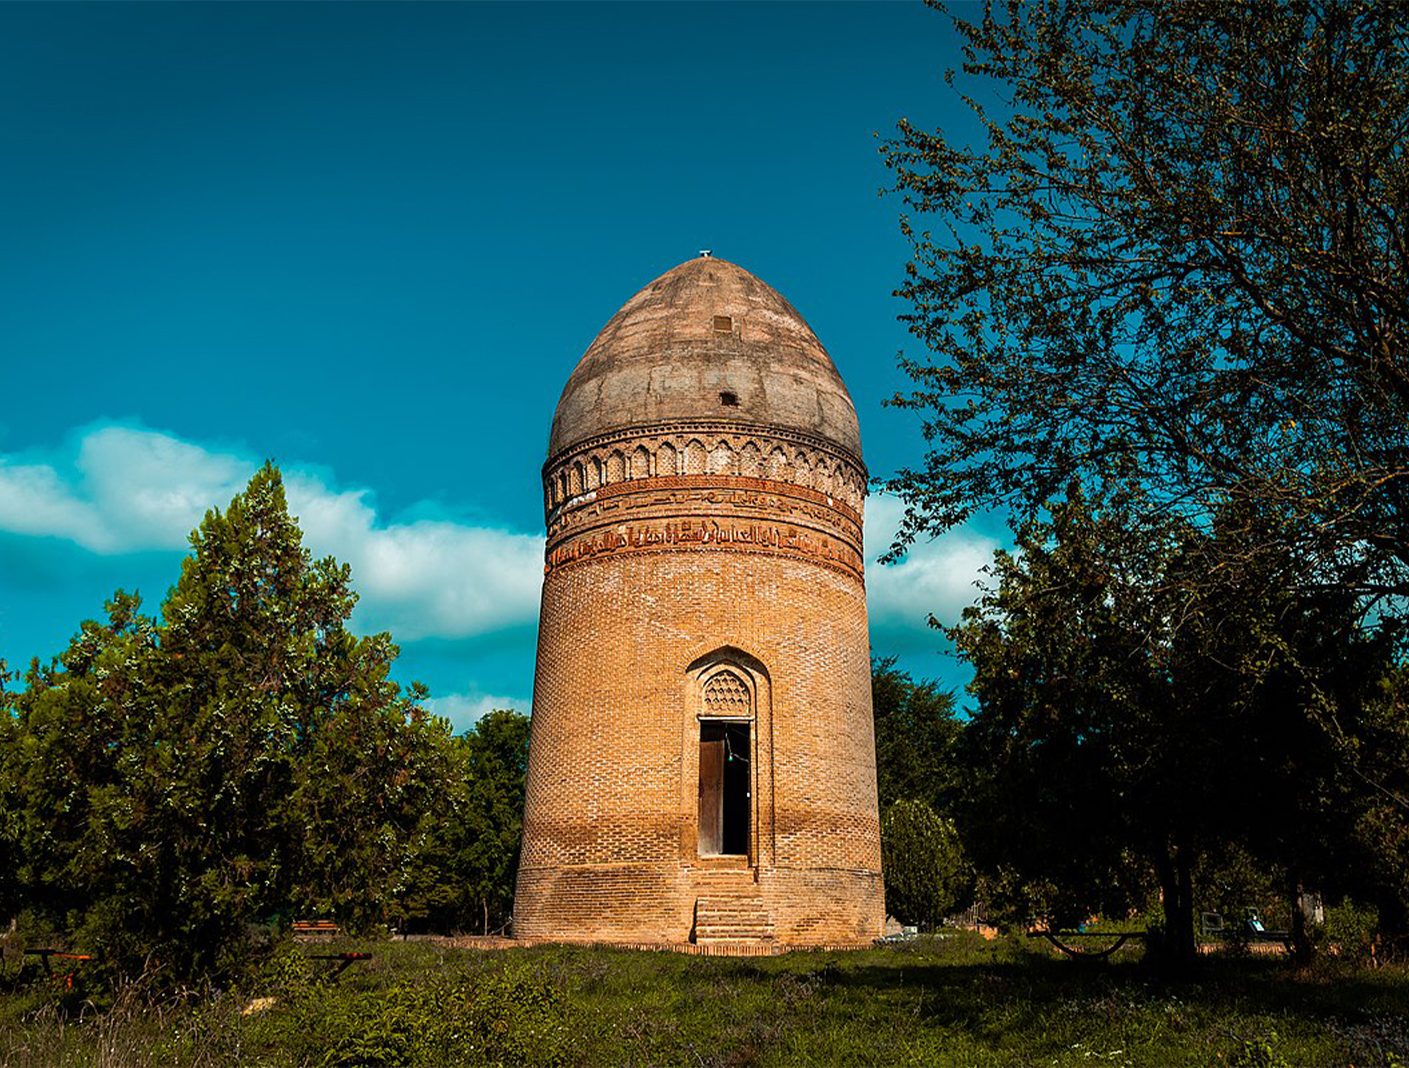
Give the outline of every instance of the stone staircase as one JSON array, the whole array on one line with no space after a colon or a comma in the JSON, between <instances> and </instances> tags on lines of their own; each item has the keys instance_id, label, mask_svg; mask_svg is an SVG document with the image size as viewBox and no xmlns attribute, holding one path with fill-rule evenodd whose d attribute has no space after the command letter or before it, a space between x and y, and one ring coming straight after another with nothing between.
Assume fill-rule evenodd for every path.
<instances>
[{"instance_id":1,"label":"stone staircase","mask_svg":"<svg viewBox=\"0 0 1409 1068\"><path fill-rule=\"evenodd\" d=\"M692 942L702 946L719 946L760 947L773 944L775 927L750 874L738 873L744 877L720 878L724 873L712 874L711 878L701 880L695 906L695 920Z\"/></svg>"}]
</instances>

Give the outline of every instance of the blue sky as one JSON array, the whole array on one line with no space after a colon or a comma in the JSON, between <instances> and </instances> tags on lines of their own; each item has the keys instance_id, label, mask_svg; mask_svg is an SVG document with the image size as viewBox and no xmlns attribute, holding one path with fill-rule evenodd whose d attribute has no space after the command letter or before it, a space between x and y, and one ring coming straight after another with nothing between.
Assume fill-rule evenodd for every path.
<instances>
[{"instance_id":1,"label":"blue sky","mask_svg":"<svg viewBox=\"0 0 1409 1068\"><path fill-rule=\"evenodd\" d=\"M876 143L902 117L964 135L968 113L939 76L959 58L945 18L917 4L34 4L0 4L0 354L6 401L0 408L0 654L16 665L53 655L116 587L140 590L154 611L177 574L186 536L207 507L224 505L265 457L281 465L310 547L352 564L361 629L390 629L404 647L397 675L427 681L441 710L462 727L487 706L529 706L542 547L539 473L558 390L600 326L642 285L704 247L751 270L790 298L830 350L858 406L867 463L877 476L919 459L923 446L914 416L881 407L905 382L894 364L897 351L919 352L896 319L906 254ZM925 618L955 619L1002 531L997 524L957 530L868 577L873 646L918 675L960 685L965 677ZM897 503L874 495L867 509L872 559L899 521Z\"/></svg>"}]
</instances>

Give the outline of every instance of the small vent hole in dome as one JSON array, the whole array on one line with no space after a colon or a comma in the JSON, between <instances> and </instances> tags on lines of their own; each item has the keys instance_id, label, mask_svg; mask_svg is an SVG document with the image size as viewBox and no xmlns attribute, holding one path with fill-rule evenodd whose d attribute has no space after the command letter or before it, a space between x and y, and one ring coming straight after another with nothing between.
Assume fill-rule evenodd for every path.
<instances>
[{"instance_id":1,"label":"small vent hole in dome","mask_svg":"<svg viewBox=\"0 0 1409 1068\"><path fill-rule=\"evenodd\" d=\"M721 391L719 395L721 405L728 407L739 407L739 399L736 393L728 391Z\"/></svg>"},{"instance_id":2,"label":"small vent hole in dome","mask_svg":"<svg viewBox=\"0 0 1409 1068\"><path fill-rule=\"evenodd\" d=\"M717 315L713 317L713 329L715 334L720 335L727 335L732 334L733 326L732 318L728 316Z\"/></svg>"}]
</instances>

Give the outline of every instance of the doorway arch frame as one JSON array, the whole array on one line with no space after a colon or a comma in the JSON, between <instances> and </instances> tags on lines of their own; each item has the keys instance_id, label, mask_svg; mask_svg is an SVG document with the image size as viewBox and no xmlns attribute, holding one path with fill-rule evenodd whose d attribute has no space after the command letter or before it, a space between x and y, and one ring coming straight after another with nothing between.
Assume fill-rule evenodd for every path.
<instances>
[{"instance_id":1,"label":"doorway arch frame","mask_svg":"<svg viewBox=\"0 0 1409 1068\"><path fill-rule=\"evenodd\" d=\"M699 746L702 722L746 722L750 724L750 784L751 800L748 866L755 869L773 867L776 850L774 823L774 771L773 684L770 672L761 659L735 644L720 644L695 657L684 667L682 683L681 760L681 860L688 865L707 865L716 858L699 854ZM714 715L705 710L705 688L709 681L725 672L732 673L748 687L753 702L750 716Z\"/></svg>"}]
</instances>

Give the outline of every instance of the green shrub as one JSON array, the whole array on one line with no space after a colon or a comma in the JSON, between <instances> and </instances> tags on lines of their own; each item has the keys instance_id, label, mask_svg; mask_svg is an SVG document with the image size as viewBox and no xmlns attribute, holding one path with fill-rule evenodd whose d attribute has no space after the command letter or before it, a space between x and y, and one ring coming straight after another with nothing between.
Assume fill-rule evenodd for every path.
<instances>
[{"instance_id":1,"label":"green shrub","mask_svg":"<svg viewBox=\"0 0 1409 1068\"><path fill-rule=\"evenodd\" d=\"M1356 963L1367 961L1372 957L1378 934L1379 918L1376 908L1371 905L1363 905L1347 897L1341 904L1326 909L1325 930L1325 939L1336 947L1341 959Z\"/></svg>"},{"instance_id":2,"label":"green shrub","mask_svg":"<svg viewBox=\"0 0 1409 1068\"><path fill-rule=\"evenodd\" d=\"M957 901L968 874L957 832L952 822L937 816L927 803L917 800L902 800L890 806L881 820L886 910L902 923L917 925L926 930L934 930Z\"/></svg>"},{"instance_id":3,"label":"green shrub","mask_svg":"<svg viewBox=\"0 0 1409 1068\"><path fill-rule=\"evenodd\" d=\"M1290 1062L1281 1054L1279 1035L1273 1031L1267 1034L1243 1041L1241 1048L1229 1060L1230 1068L1291 1068Z\"/></svg>"},{"instance_id":4,"label":"green shrub","mask_svg":"<svg viewBox=\"0 0 1409 1068\"><path fill-rule=\"evenodd\" d=\"M264 995L280 1000L289 1000L307 994L315 979L315 967L310 957L290 940L279 946L258 971L255 986Z\"/></svg>"}]
</instances>

